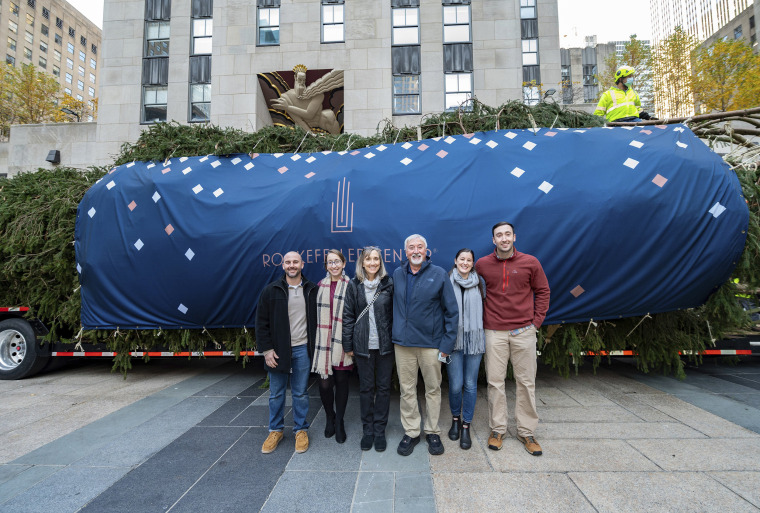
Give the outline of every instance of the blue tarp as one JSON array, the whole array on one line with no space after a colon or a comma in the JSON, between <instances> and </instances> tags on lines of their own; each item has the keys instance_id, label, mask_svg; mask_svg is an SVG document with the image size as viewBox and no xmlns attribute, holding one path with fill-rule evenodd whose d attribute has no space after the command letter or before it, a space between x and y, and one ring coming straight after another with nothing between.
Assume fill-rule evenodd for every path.
<instances>
[{"instance_id":1,"label":"blue tarp","mask_svg":"<svg viewBox=\"0 0 760 513\"><path fill-rule=\"evenodd\" d=\"M282 274L281 258L289 249L301 252L306 263L304 274L314 282L324 277L323 257L327 248L340 248L349 260L347 271L353 277L359 248L371 244L381 246L390 272L404 259L403 240L412 232L426 235L433 263L449 268L459 247L471 247L478 257L492 251L491 225L504 219L515 224L517 250L536 255L543 265L552 290L547 324L633 316L698 306L729 277L744 247L749 213L735 173L685 126L671 125L665 127L505 130L336 152L189 157L160 162L134 162L114 168L86 193L78 209L75 244L82 299L83 328L201 328L252 326L261 288Z\"/></svg>"}]
</instances>

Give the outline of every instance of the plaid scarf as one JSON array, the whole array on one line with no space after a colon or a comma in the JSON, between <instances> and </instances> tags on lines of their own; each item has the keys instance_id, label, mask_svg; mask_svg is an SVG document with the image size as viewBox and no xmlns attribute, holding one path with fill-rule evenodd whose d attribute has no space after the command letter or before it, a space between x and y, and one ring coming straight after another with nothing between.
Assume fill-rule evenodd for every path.
<instances>
[{"instance_id":1,"label":"plaid scarf","mask_svg":"<svg viewBox=\"0 0 760 513\"><path fill-rule=\"evenodd\" d=\"M318 284L317 307L318 325L314 357L311 371L317 373L324 379L333 374L332 366L346 366L353 363L352 358L344 354L342 343L342 317L347 287L350 281L344 274L337 283L334 296L330 298L330 291L331 279L329 274ZM332 317L330 313L330 306L332 302Z\"/></svg>"}]
</instances>

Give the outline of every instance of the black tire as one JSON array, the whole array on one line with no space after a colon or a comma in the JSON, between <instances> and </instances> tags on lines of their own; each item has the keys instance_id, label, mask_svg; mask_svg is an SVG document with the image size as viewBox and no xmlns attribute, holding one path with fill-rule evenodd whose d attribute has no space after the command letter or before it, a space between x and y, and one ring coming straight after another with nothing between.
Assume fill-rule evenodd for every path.
<instances>
[{"instance_id":1,"label":"black tire","mask_svg":"<svg viewBox=\"0 0 760 513\"><path fill-rule=\"evenodd\" d=\"M35 375L45 366L49 358L42 355L36 336L31 326L26 320L18 318L13 318L0 321L0 380L10 380L21 379Z\"/></svg>"}]
</instances>

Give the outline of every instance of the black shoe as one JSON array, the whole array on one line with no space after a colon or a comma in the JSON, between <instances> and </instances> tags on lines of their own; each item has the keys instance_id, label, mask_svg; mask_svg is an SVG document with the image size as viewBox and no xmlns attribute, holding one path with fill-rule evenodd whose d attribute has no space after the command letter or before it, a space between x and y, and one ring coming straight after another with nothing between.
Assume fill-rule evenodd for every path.
<instances>
[{"instance_id":1,"label":"black shoe","mask_svg":"<svg viewBox=\"0 0 760 513\"><path fill-rule=\"evenodd\" d=\"M462 428L460 442L460 448L466 450L470 449L472 445L470 434L470 423L463 423Z\"/></svg>"},{"instance_id":2,"label":"black shoe","mask_svg":"<svg viewBox=\"0 0 760 513\"><path fill-rule=\"evenodd\" d=\"M426 438L428 445L428 450L431 455L440 455L444 453L444 448L440 439L439 435L433 434L427 434Z\"/></svg>"},{"instance_id":3,"label":"black shoe","mask_svg":"<svg viewBox=\"0 0 760 513\"><path fill-rule=\"evenodd\" d=\"M459 439L462 428L461 418L453 417L452 421L452 425L448 433L449 440L455 441Z\"/></svg>"},{"instance_id":4,"label":"black shoe","mask_svg":"<svg viewBox=\"0 0 760 513\"><path fill-rule=\"evenodd\" d=\"M324 437L328 438L332 437L336 432L335 425L335 418L334 414L332 415L327 414L326 420L326 424L324 432Z\"/></svg>"},{"instance_id":5,"label":"black shoe","mask_svg":"<svg viewBox=\"0 0 760 513\"><path fill-rule=\"evenodd\" d=\"M381 452L385 451L387 447L387 443L386 439L384 435L378 435L374 437L374 443L375 449L377 452Z\"/></svg>"},{"instance_id":6,"label":"black shoe","mask_svg":"<svg viewBox=\"0 0 760 513\"><path fill-rule=\"evenodd\" d=\"M406 456L410 455L413 451L414 447L418 444L420 440L419 436L412 438L407 435L404 435L398 446L397 451L398 455Z\"/></svg>"},{"instance_id":7,"label":"black shoe","mask_svg":"<svg viewBox=\"0 0 760 513\"><path fill-rule=\"evenodd\" d=\"M344 421L342 420L336 421L335 430L335 434L336 442L341 444L345 442L347 437L344 427Z\"/></svg>"},{"instance_id":8,"label":"black shoe","mask_svg":"<svg viewBox=\"0 0 760 513\"><path fill-rule=\"evenodd\" d=\"M362 451L367 451L371 449L374 441L374 436L372 435L363 435L363 436L360 442L360 446Z\"/></svg>"}]
</instances>

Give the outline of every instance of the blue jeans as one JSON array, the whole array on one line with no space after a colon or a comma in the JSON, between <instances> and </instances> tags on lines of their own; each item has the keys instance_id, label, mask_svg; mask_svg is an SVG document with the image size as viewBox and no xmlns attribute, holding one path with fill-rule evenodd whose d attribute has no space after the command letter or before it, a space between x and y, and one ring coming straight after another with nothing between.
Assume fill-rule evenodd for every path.
<instances>
[{"instance_id":1,"label":"blue jeans","mask_svg":"<svg viewBox=\"0 0 760 513\"><path fill-rule=\"evenodd\" d=\"M449 400L452 416L461 417L463 422L470 423L473 419L477 393L477 383L482 354L464 355L462 350L451 353L451 361L447 366L447 370L449 386Z\"/></svg>"},{"instance_id":2,"label":"blue jeans","mask_svg":"<svg viewBox=\"0 0 760 513\"><path fill-rule=\"evenodd\" d=\"M291 373L286 373L270 371L269 376L270 386L269 409L269 431L283 431L284 427L285 393L289 380L291 390L294 427L294 432L309 429L307 418L309 406L309 400L307 390L311 364L308 352L308 348L305 344L291 348Z\"/></svg>"}]
</instances>

